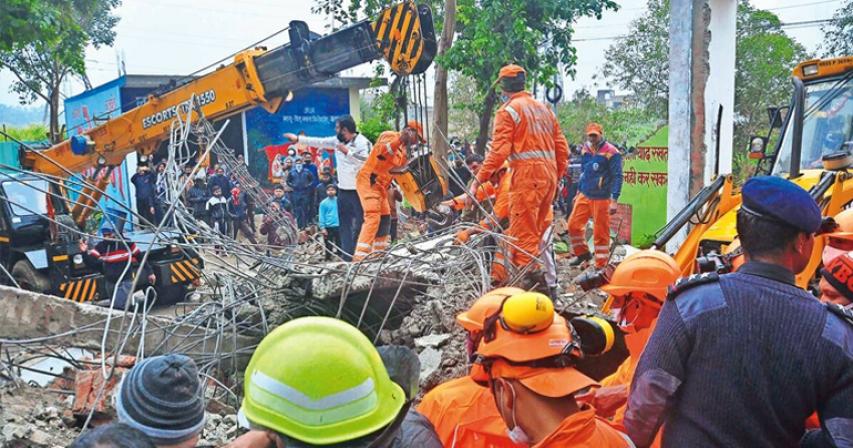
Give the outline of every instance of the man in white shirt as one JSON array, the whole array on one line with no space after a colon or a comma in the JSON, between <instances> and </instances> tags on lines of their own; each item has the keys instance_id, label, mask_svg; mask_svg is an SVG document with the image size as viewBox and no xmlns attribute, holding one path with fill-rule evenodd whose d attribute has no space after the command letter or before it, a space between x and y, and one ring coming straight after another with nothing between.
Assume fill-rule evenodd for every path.
<instances>
[{"instance_id":1,"label":"man in white shirt","mask_svg":"<svg viewBox=\"0 0 853 448\"><path fill-rule=\"evenodd\" d=\"M354 119L348 114L337 119L335 127L336 135L322 138L287 133L283 136L293 143L300 143L310 147L334 151L336 159L338 179L338 206L341 246L344 252L343 256L346 261L350 262L363 221L363 210L356 189L355 178L369 154L373 144L365 137L358 133Z\"/></svg>"}]
</instances>

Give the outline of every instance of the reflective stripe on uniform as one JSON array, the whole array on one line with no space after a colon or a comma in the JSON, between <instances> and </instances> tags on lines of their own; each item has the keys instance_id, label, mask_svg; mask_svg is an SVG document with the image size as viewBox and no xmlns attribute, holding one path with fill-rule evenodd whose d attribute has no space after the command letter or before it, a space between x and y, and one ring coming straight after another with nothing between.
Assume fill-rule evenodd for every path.
<instances>
[{"instance_id":1,"label":"reflective stripe on uniform","mask_svg":"<svg viewBox=\"0 0 853 448\"><path fill-rule=\"evenodd\" d=\"M509 156L508 159L511 162L519 160L531 160L535 159L556 160L555 155L553 151L539 150L531 150L523 152L514 153Z\"/></svg>"},{"instance_id":2,"label":"reflective stripe on uniform","mask_svg":"<svg viewBox=\"0 0 853 448\"><path fill-rule=\"evenodd\" d=\"M369 378L357 386L315 400L296 389L272 378L257 370L252 376L250 384L250 395L255 402L262 406L299 423L311 426L327 426L341 421L352 420L373 410L378 405L378 400L373 379Z\"/></svg>"},{"instance_id":3,"label":"reflective stripe on uniform","mask_svg":"<svg viewBox=\"0 0 853 448\"><path fill-rule=\"evenodd\" d=\"M520 115L514 108L509 105L504 106L504 110L508 112L512 118L516 125L520 123L521 119Z\"/></svg>"}]
</instances>

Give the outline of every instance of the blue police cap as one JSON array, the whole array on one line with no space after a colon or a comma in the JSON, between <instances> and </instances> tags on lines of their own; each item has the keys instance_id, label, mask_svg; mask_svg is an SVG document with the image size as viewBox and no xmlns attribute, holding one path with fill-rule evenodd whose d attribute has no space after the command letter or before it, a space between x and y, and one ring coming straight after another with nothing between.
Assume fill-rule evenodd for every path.
<instances>
[{"instance_id":1,"label":"blue police cap","mask_svg":"<svg viewBox=\"0 0 853 448\"><path fill-rule=\"evenodd\" d=\"M817 204L807 191L792 182L782 178L773 176L760 176L749 179L742 188L742 207L745 212L774 220L808 233L815 233L820 228L822 219L820 210Z\"/></svg>"}]
</instances>

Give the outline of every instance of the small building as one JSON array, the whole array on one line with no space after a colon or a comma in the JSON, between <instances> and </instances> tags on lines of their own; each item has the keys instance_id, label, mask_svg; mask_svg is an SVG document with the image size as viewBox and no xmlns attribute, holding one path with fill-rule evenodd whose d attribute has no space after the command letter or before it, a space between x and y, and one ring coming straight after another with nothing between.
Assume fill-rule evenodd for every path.
<instances>
[{"instance_id":1,"label":"small building","mask_svg":"<svg viewBox=\"0 0 853 448\"><path fill-rule=\"evenodd\" d=\"M612 89L598 89L596 95L596 103L603 105L609 109L617 109L623 106L628 99L628 95L619 95Z\"/></svg>"}]
</instances>

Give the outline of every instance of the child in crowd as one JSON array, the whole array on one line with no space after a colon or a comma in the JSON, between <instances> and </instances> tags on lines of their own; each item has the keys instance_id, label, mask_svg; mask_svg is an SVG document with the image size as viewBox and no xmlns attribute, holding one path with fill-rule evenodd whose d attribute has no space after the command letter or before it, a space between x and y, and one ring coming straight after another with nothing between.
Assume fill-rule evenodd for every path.
<instances>
[{"instance_id":1,"label":"child in crowd","mask_svg":"<svg viewBox=\"0 0 853 448\"><path fill-rule=\"evenodd\" d=\"M330 260L332 255L340 256L339 218L338 214L337 193L337 189L336 185L331 184L326 187L326 198L320 203L319 210L319 224L320 230L324 237L326 252L326 260Z\"/></svg>"}]
</instances>

